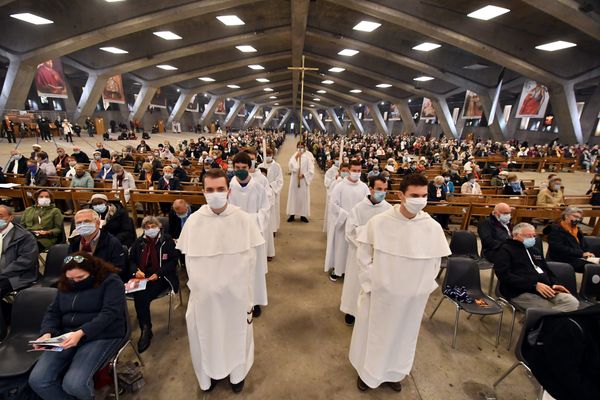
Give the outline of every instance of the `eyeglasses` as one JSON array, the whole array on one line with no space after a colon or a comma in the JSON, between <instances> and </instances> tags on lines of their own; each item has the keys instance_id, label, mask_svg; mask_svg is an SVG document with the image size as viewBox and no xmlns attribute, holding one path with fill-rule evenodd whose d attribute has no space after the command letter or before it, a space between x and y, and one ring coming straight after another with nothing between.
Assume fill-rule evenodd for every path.
<instances>
[{"instance_id":1,"label":"eyeglasses","mask_svg":"<svg viewBox=\"0 0 600 400\"><path fill-rule=\"evenodd\" d=\"M66 264L72 261L74 261L79 264L85 261L86 259L86 258L80 255L73 256L69 255L70 256L65 257L63 263Z\"/></svg>"}]
</instances>

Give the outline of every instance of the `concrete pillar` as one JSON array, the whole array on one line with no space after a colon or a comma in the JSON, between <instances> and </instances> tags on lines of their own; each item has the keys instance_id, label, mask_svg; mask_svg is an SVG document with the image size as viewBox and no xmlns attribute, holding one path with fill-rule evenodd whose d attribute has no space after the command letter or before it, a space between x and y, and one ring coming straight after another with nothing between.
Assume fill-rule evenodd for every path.
<instances>
[{"instance_id":1,"label":"concrete pillar","mask_svg":"<svg viewBox=\"0 0 600 400\"><path fill-rule=\"evenodd\" d=\"M345 109L349 116L351 121L353 124L355 128L359 133L364 134L364 129L360 120L357 115L352 106L349 106L345 108Z\"/></svg>"},{"instance_id":2,"label":"concrete pillar","mask_svg":"<svg viewBox=\"0 0 600 400\"><path fill-rule=\"evenodd\" d=\"M597 86L593 93L585 104L581 116L580 120L583 137L585 143L588 142L593 132L598 121L598 117L600 110L600 86Z\"/></svg>"},{"instance_id":3,"label":"concrete pillar","mask_svg":"<svg viewBox=\"0 0 600 400\"><path fill-rule=\"evenodd\" d=\"M284 115L281 119L276 129L278 130L282 128L284 124L288 121L292 114L292 110L291 109L287 109L286 113Z\"/></svg>"},{"instance_id":4,"label":"concrete pillar","mask_svg":"<svg viewBox=\"0 0 600 400\"><path fill-rule=\"evenodd\" d=\"M300 127L301 129L303 128L309 131L311 130L310 126L307 121L304 117L300 112L299 109L297 113L302 126Z\"/></svg>"},{"instance_id":5,"label":"concrete pillar","mask_svg":"<svg viewBox=\"0 0 600 400\"><path fill-rule=\"evenodd\" d=\"M224 126L226 127L230 127L232 125L236 118L239 111L243 104L240 100L235 100L233 105L230 110L224 122Z\"/></svg>"},{"instance_id":6,"label":"concrete pillar","mask_svg":"<svg viewBox=\"0 0 600 400\"><path fill-rule=\"evenodd\" d=\"M312 114L314 118L314 119L322 131L325 131L326 129L324 124L322 120L319 115L318 110L314 108L311 108L310 111Z\"/></svg>"},{"instance_id":7,"label":"concrete pillar","mask_svg":"<svg viewBox=\"0 0 600 400\"><path fill-rule=\"evenodd\" d=\"M0 109L16 109L20 110L24 109L25 103L33 81L37 67L36 65L32 65L16 60L11 60L8 67L4 81L3 87L0 96Z\"/></svg>"},{"instance_id":8,"label":"concrete pillar","mask_svg":"<svg viewBox=\"0 0 600 400\"><path fill-rule=\"evenodd\" d=\"M447 102L445 98L440 97L438 98L432 98L431 100L435 108L438 121L442 126L444 132L447 137L459 139L459 135L457 131L450 111Z\"/></svg>"},{"instance_id":9,"label":"concrete pillar","mask_svg":"<svg viewBox=\"0 0 600 400\"><path fill-rule=\"evenodd\" d=\"M243 129L246 129L252 122L261 109L263 107L259 105L255 105L253 109L251 111L248 117L244 123L243 125Z\"/></svg>"},{"instance_id":10,"label":"concrete pillar","mask_svg":"<svg viewBox=\"0 0 600 400\"><path fill-rule=\"evenodd\" d=\"M105 87L109 77L102 76L94 74L90 74L87 80L77 107L74 117L74 121L82 125L85 119L85 118L92 115Z\"/></svg>"},{"instance_id":11,"label":"concrete pillar","mask_svg":"<svg viewBox=\"0 0 600 400\"><path fill-rule=\"evenodd\" d=\"M520 95L518 95L515 100L514 104L512 105L509 118L507 122L506 132L508 140L514 138L516 131L520 124L521 119L516 117L516 115L518 108L520 97Z\"/></svg>"},{"instance_id":12,"label":"concrete pillar","mask_svg":"<svg viewBox=\"0 0 600 400\"><path fill-rule=\"evenodd\" d=\"M366 106L368 107L375 123L378 129L382 132L386 134L386 136L389 136L389 131L384 119L377 105L378 104L367 104Z\"/></svg>"},{"instance_id":13,"label":"concrete pillar","mask_svg":"<svg viewBox=\"0 0 600 400\"><path fill-rule=\"evenodd\" d=\"M506 125L504 119L503 111L500 104L498 103L493 120L493 121L488 120L488 126L493 140L498 141L502 141L506 140ZM490 114L493 101L493 95L488 91L485 93L478 93L486 116L487 118ZM495 95L495 89L494 92Z\"/></svg>"},{"instance_id":14,"label":"concrete pillar","mask_svg":"<svg viewBox=\"0 0 600 400\"><path fill-rule=\"evenodd\" d=\"M66 82L67 84L67 95L68 95L67 99L63 99L65 100L65 110L69 116L70 121L75 121L73 117L75 113L77 108L77 104L75 100L74 94L72 89L72 85L68 82Z\"/></svg>"},{"instance_id":15,"label":"concrete pillar","mask_svg":"<svg viewBox=\"0 0 600 400\"><path fill-rule=\"evenodd\" d=\"M555 116L559 130L559 139L561 143L566 144L577 143L582 144L583 140L582 129L579 118L573 84L571 83L566 83L561 85L559 84L552 85L549 89L553 112Z\"/></svg>"},{"instance_id":16,"label":"concrete pillar","mask_svg":"<svg viewBox=\"0 0 600 400\"><path fill-rule=\"evenodd\" d=\"M412 116L408 103L408 101L404 101L399 104L399 109L403 125L403 130L408 133L412 133L412 132L416 133L417 128Z\"/></svg>"},{"instance_id":17,"label":"concrete pillar","mask_svg":"<svg viewBox=\"0 0 600 400\"><path fill-rule=\"evenodd\" d=\"M213 114L222 98L218 96L212 96L209 102L205 107L204 111L200 119L200 124L202 125L206 125L206 124Z\"/></svg>"},{"instance_id":18,"label":"concrete pillar","mask_svg":"<svg viewBox=\"0 0 600 400\"><path fill-rule=\"evenodd\" d=\"M275 107L273 108L272 108L266 117L262 125L262 129L265 129L268 125L273 119L277 114L280 108L279 107Z\"/></svg>"},{"instance_id":19,"label":"concrete pillar","mask_svg":"<svg viewBox=\"0 0 600 400\"><path fill-rule=\"evenodd\" d=\"M343 134L344 130L340 121L336 114L334 108L330 108L326 110L328 114L332 120L332 122L334 125L335 129L338 134Z\"/></svg>"},{"instance_id":20,"label":"concrete pillar","mask_svg":"<svg viewBox=\"0 0 600 400\"><path fill-rule=\"evenodd\" d=\"M173 121L180 121L188 105L192 99L195 93L185 92L181 92L179 97L167 121L167 126L173 123Z\"/></svg>"},{"instance_id":21,"label":"concrete pillar","mask_svg":"<svg viewBox=\"0 0 600 400\"><path fill-rule=\"evenodd\" d=\"M129 120L133 120L137 119L141 120L147 109L151 101L158 89L157 87L152 87L145 84L141 88L138 94L132 110L129 115Z\"/></svg>"}]
</instances>

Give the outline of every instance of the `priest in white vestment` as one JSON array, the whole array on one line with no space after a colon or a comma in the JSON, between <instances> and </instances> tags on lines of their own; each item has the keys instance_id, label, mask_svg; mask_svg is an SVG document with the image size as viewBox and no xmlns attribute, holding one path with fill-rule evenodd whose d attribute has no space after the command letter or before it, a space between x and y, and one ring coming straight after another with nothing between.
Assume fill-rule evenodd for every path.
<instances>
[{"instance_id":1,"label":"priest in white vestment","mask_svg":"<svg viewBox=\"0 0 600 400\"><path fill-rule=\"evenodd\" d=\"M314 158L310 152L305 151L305 146L301 141L297 147L297 151L290 159L288 165L291 176L286 210L286 214L289 215L288 222L293 222L296 215L300 216L302 222L309 223L308 218L310 215L310 185L314 176Z\"/></svg>"},{"instance_id":2,"label":"priest in white vestment","mask_svg":"<svg viewBox=\"0 0 600 400\"><path fill-rule=\"evenodd\" d=\"M254 350L252 316L254 283L257 251L264 243L256 218L237 207L226 203L229 192L226 174L220 169L212 169L204 175L204 192L208 205L191 214L183 228L176 247L185 255L190 293L186 314L188 337L193 367L201 389L205 391L213 390L217 380L228 377L234 392L240 392L243 388L246 376L253 364Z\"/></svg>"},{"instance_id":3,"label":"priest in white vestment","mask_svg":"<svg viewBox=\"0 0 600 400\"><path fill-rule=\"evenodd\" d=\"M357 313L348 358L358 374L357 386L362 391L387 383L394 390L401 391L401 382L411 371L422 317L429 295L437 286L435 280L440 268L441 258L451 253L442 228L431 216L422 210L427 204L427 178L420 174L409 174L401 183L399 196L402 203L372 218L358 233L356 240L358 244L357 253L361 291L359 297Z\"/></svg>"},{"instance_id":4,"label":"priest in white vestment","mask_svg":"<svg viewBox=\"0 0 600 400\"><path fill-rule=\"evenodd\" d=\"M327 218L329 199L331 188L332 183L335 181L339 174L339 160L335 160L331 167L325 172L324 177L324 184L326 191L325 206L324 213L324 217L323 232L327 232Z\"/></svg>"},{"instance_id":5,"label":"priest in white vestment","mask_svg":"<svg viewBox=\"0 0 600 400\"><path fill-rule=\"evenodd\" d=\"M259 165L267 169L267 179L275 197L275 201L270 213L270 224L273 233L277 232L280 226L280 197L284 182L283 174L281 166L273 158L273 151L271 148L267 148L266 153L266 161Z\"/></svg>"},{"instance_id":6,"label":"priest in white vestment","mask_svg":"<svg viewBox=\"0 0 600 400\"><path fill-rule=\"evenodd\" d=\"M252 161L249 171L252 178L264 188L267 192L271 191L268 179L259 169L257 163L257 152L253 149L247 149L243 151L248 154ZM267 220L263 227L263 236L266 241L266 249L268 260L275 256L274 236L271 230L271 221L270 223L271 216L269 211L268 215L266 216ZM271 210L273 206L274 197L271 193L267 193Z\"/></svg>"},{"instance_id":7,"label":"priest in white vestment","mask_svg":"<svg viewBox=\"0 0 600 400\"><path fill-rule=\"evenodd\" d=\"M360 180L362 167L361 162L353 159L350 163L350 176L347 177L334 187L331 193L330 200L328 218L328 224L327 245L324 269L325 272L330 272L330 280L335 281L345 273L348 245L345 235L345 226L347 217L354 206L367 197L370 193L368 186Z\"/></svg>"},{"instance_id":8,"label":"priest in white vestment","mask_svg":"<svg viewBox=\"0 0 600 400\"><path fill-rule=\"evenodd\" d=\"M357 245L356 238L360 231L371 218L388 210L393 206L385 200L387 185L387 181L381 176L370 178L369 183L370 195L354 206L350 212L346 221L345 230L345 234L348 245L347 260L341 300L340 310L345 313L345 322L349 325L353 325L357 309L357 304L360 291L360 284L358 278L358 263L356 257Z\"/></svg>"}]
</instances>

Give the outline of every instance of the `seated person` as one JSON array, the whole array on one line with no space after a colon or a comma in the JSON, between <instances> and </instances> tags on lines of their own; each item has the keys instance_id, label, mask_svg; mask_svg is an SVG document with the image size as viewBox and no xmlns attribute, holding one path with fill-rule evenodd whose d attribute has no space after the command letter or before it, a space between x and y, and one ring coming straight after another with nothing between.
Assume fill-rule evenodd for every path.
<instances>
[{"instance_id":1,"label":"seated person","mask_svg":"<svg viewBox=\"0 0 600 400\"><path fill-rule=\"evenodd\" d=\"M491 215L480 221L478 225L478 235L481 241L482 247L482 255L489 261L494 263L494 254L506 241L512 237L511 208L507 203L498 203L495 207Z\"/></svg>"},{"instance_id":2,"label":"seated person","mask_svg":"<svg viewBox=\"0 0 600 400\"><path fill-rule=\"evenodd\" d=\"M106 180L112 180L114 172L112 168L112 165L109 158L102 158L102 169L96 174L95 179Z\"/></svg>"},{"instance_id":3,"label":"seated person","mask_svg":"<svg viewBox=\"0 0 600 400\"><path fill-rule=\"evenodd\" d=\"M99 177L103 167L102 159L101 155L99 151L94 151L93 154L93 159L89 164L89 172L95 177L99 179Z\"/></svg>"},{"instance_id":4,"label":"seated person","mask_svg":"<svg viewBox=\"0 0 600 400\"><path fill-rule=\"evenodd\" d=\"M33 195L34 205L26 208L21 219L21 223L23 227L35 235L40 251L44 251L53 245L61 242L64 237L64 228L63 223L64 217L60 210L53 204L52 196L47 189L39 189Z\"/></svg>"},{"instance_id":5,"label":"seated person","mask_svg":"<svg viewBox=\"0 0 600 400\"><path fill-rule=\"evenodd\" d=\"M491 186L501 187L505 187L507 182L507 178L509 174L508 171L502 171L496 170L492 173L492 177L490 183Z\"/></svg>"},{"instance_id":6,"label":"seated person","mask_svg":"<svg viewBox=\"0 0 600 400\"><path fill-rule=\"evenodd\" d=\"M152 164L148 162L144 162L140 171L139 176L139 180L146 182L147 187L151 189L154 185L154 182L157 182L161 178L160 173L153 168Z\"/></svg>"},{"instance_id":7,"label":"seated person","mask_svg":"<svg viewBox=\"0 0 600 400\"><path fill-rule=\"evenodd\" d=\"M579 302L564 286L556 284L556 278L549 269L543 257L535 248L536 233L534 227L527 223L519 223L513 228L512 239L507 240L495 253L494 270L499 282L499 290L501 294L515 304L524 309L535 307L540 308L550 308L566 312L577 310L579 306Z\"/></svg>"},{"instance_id":8,"label":"seated person","mask_svg":"<svg viewBox=\"0 0 600 400\"><path fill-rule=\"evenodd\" d=\"M44 186L48 186L48 178L45 172L39 168L36 159L31 159L27 161L27 167L28 169L25 176L25 186L38 186L42 187Z\"/></svg>"},{"instance_id":9,"label":"seated person","mask_svg":"<svg viewBox=\"0 0 600 400\"><path fill-rule=\"evenodd\" d=\"M93 375L118 351L126 332L127 323L125 313L126 303L123 284L117 275L113 266L84 252L79 252L66 257L58 287L58 291L54 300L49 307L42 321L40 339L47 339L71 332L71 336L63 343L64 350L60 352L44 351L29 376L29 385L43 400L72 399L94 399L95 395Z\"/></svg>"},{"instance_id":10,"label":"seated person","mask_svg":"<svg viewBox=\"0 0 600 400\"><path fill-rule=\"evenodd\" d=\"M76 230L71 232L69 248L69 253L73 253L83 251L101 259L119 269L123 278L127 274L126 267L126 258L125 251L120 241L108 232L100 229L101 225L101 219L97 212L91 209L82 209L77 212L74 217Z\"/></svg>"},{"instance_id":11,"label":"seated person","mask_svg":"<svg viewBox=\"0 0 600 400\"><path fill-rule=\"evenodd\" d=\"M125 201L129 203L130 195L130 191L136 188L135 181L132 174L124 169L123 165L117 164L113 164L112 168L113 172L112 183L112 188L116 190L123 190Z\"/></svg>"},{"instance_id":12,"label":"seated person","mask_svg":"<svg viewBox=\"0 0 600 400\"><path fill-rule=\"evenodd\" d=\"M466 177L466 182L462 184L461 189L461 194L465 194L480 195L482 194L481 188L474 174L473 173L469 173Z\"/></svg>"},{"instance_id":13,"label":"seated person","mask_svg":"<svg viewBox=\"0 0 600 400\"><path fill-rule=\"evenodd\" d=\"M143 235L136 240L131 248L129 266L129 275L131 280L140 279L148 279L146 290L138 291L133 293L136 311L141 331L141 335L138 344L138 350L141 354L149 347L153 336L150 309L150 303L166 290L170 288L169 281L175 290L179 291L179 283L177 277L176 267L179 255L175 247L175 243L168 233L163 232L161 224L155 216L146 216L142 222Z\"/></svg>"},{"instance_id":14,"label":"seated person","mask_svg":"<svg viewBox=\"0 0 600 400\"><path fill-rule=\"evenodd\" d=\"M182 189L180 182L173 174L173 169L170 165L163 167L163 176L159 180L157 186L157 190L171 190L178 191ZM160 203L160 207L163 214L167 215L171 207L171 203Z\"/></svg>"},{"instance_id":15,"label":"seated person","mask_svg":"<svg viewBox=\"0 0 600 400\"><path fill-rule=\"evenodd\" d=\"M562 185L562 181L557 175L549 180L547 188L540 190L537 197L537 206L543 206L551 208L556 207L561 207L564 203L564 197L563 193L561 189Z\"/></svg>"},{"instance_id":16,"label":"seated person","mask_svg":"<svg viewBox=\"0 0 600 400\"><path fill-rule=\"evenodd\" d=\"M583 240L583 235L577 224L582 223L583 211L577 207L569 206L562 212L560 221L549 226L544 229L544 233L548 235L548 242L549 246L547 255L549 260L568 263L573 266L574 271L583 273L584 267L588 262L583 258L590 257L596 256L588 251Z\"/></svg>"},{"instance_id":17,"label":"seated person","mask_svg":"<svg viewBox=\"0 0 600 400\"><path fill-rule=\"evenodd\" d=\"M182 229L189 216L197 209L193 209L185 200L181 199L176 199L173 203L172 207L169 213L169 235L174 239L178 239Z\"/></svg>"},{"instance_id":18,"label":"seated person","mask_svg":"<svg viewBox=\"0 0 600 400\"><path fill-rule=\"evenodd\" d=\"M436 176L428 185L428 193L427 202L446 202L446 193L444 185L445 181L444 177L440 176ZM436 215L432 216L442 227L444 229L448 231L449 215L441 214L443 215Z\"/></svg>"},{"instance_id":19,"label":"seated person","mask_svg":"<svg viewBox=\"0 0 600 400\"><path fill-rule=\"evenodd\" d=\"M75 188L85 188L90 189L94 188L94 181L89 172L85 171L85 166L82 164L77 164L75 167L75 174L72 178L70 187Z\"/></svg>"},{"instance_id":20,"label":"seated person","mask_svg":"<svg viewBox=\"0 0 600 400\"><path fill-rule=\"evenodd\" d=\"M524 184L520 181L515 173L510 173L507 177L507 183L504 187L503 194L506 195L511 195L516 196L523 195L525 188Z\"/></svg>"},{"instance_id":21,"label":"seated person","mask_svg":"<svg viewBox=\"0 0 600 400\"><path fill-rule=\"evenodd\" d=\"M182 167L180 159L176 158L171 163L172 168L173 166L173 171L174 177L178 179L181 182L187 182L191 179L189 177Z\"/></svg>"}]
</instances>

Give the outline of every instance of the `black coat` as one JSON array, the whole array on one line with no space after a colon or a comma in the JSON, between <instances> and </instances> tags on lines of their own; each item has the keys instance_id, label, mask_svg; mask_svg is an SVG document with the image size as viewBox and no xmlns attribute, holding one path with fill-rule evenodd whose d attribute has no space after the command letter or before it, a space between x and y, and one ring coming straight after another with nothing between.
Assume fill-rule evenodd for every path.
<instances>
[{"instance_id":1,"label":"black coat","mask_svg":"<svg viewBox=\"0 0 600 400\"><path fill-rule=\"evenodd\" d=\"M161 177L158 182L158 190L181 190L181 185L178 179L174 177L171 178L167 184L167 181L163 178L165 177Z\"/></svg>"},{"instance_id":2,"label":"black coat","mask_svg":"<svg viewBox=\"0 0 600 400\"><path fill-rule=\"evenodd\" d=\"M548 241L549 245L547 254L548 260L569 263L578 272L583 272L584 266L588 262L580 258L587 250L584 244L583 235L580 228L578 231L578 240L557 223L547 226L544 231L548 236Z\"/></svg>"},{"instance_id":3,"label":"black coat","mask_svg":"<svg viewBox=\"0 0 600 400\"><path fill-rule=\"evenodd\" d=\"M74 157L77 162L78 163L85 164L89 164L90 162L89 156L85 153L82 151L80 151L80 152L76 154L74 153L70 156Z\"/></svg>"},{"instance_id":4,"label":"black coat","mask_svg":"<svg viewBox=\"0 0 600 400\"><path fill-rule=\"evenodd\" d=\"M177 239L179 238L182 229L181 220L173 210L171 207L168 215L169 221L169 234L172 238ZM200 208L196 206L190 206L191 210L189 216Z\"/></svg>"},{"instance_id":5,"label":"black coat","mask_svg":"<svg viewBox=\"0 0 600 400\"><path fill-rule=\"evenodd\" d=\"M121 244L130 247L136 238L135 228L133 222L126 209L119 203L109 203L116 208L115 212L106 222L102 229L109 233L119 240ZM71 222L71 233L75 228L74 217ZM101 218L105 218L102 214ZM108 213L108 211L104 214Z\"/></svg>"},{"instance_id":6,"label":"black coat","mask_svg":"<svg viewBox=\"0 0 600 400\"><path fill-rule=\"evenodd\" d=\"M27 159L24 157L22 157L18 160L14 160L16 159L11 160L5 172L8 173L13 173L13 170L15 162L19 163L18 164L17 171L18 174L26 174L28 170L27 165Z\"/></svg>"},{"instance_id":7,"label":"black coat","mask_svg":"<svg viewBox=\"0 0 600 400\"><path fill-rule=\"evenodd\" d=\"M160 173L158 171L154 170L153 169L152 176L152 182L157 182L161 177ZM139 174L139 175L138 179L144 181L146 180L146 171L142 169Z\"/></svg>"},{"instance_id":8,"label":"black coat","mask_svg":"<svg viewBox=\"0 0 600 400\"><path fill-rule=\"evenodd\" d=\"M35 186L41 187L44 186L48 186L48 178L45 172L42 170L38 168L38 170L36 174L34 179L35 183ZM31 186L32 178L31 173L29 170L26 172L25 179L25 183L27 186Z\"/></svg>"},{"instance_id":9,"label":"black coat","mask_svg":"<svg viewBox=\"0 0 600 400\"><path fill-rule=\"evenodd\" d=\"M512 195L514 196L523 195L523 191L525 190L525 187L522 181L520 184L521 190L518 192L514 190L512 186L508 183L504 186L503 193L505 195Z\"/></svg>"},{"instance_id":10,"label":"black coat","mask_svg":"<svg viewBox=\"0 0 600 400\"><path fill-rule=\"evenodd\" d=\"M437 188L434 184L433 182L429 182L428 187L428 196L427 200L430 202L437 202L441 201L446 200L446 193L443 187L441 187ZM440 197L437 197L437 192L439 188L440 192Z\"/></svg>"},{"instance_id":11,"label":"black coat","mask_svg":"<svg viewBox=\"0 0 600 400\"><path fill-rule=\"evenodd\" d=\"M493 214L480 221L478 225L478 235L482 244L482 254L487 260L493 263L494 253L503 245L505 241L511 238L511 236L504 226L500 223L496 217ZM512 224L508 223L508 228L512 233Z\"/></svg>"},{"instance_id":12,"label":"black coat","mask_svg":"<svg viewBox=\"0 0 600 400\"><path fill-rule=\"evenodd\" d=\"M555 277L548 267L542 255L538 253L535 248L526 249L522 242L513 239L509 239L496 251L494 259L494 270L499 281L499 289L501 294L509 299L516 297L521 294L526 293L530 293L537 294L536 287L536 283L541 282L550 286L555 284ZM544 273L538 273L531 263L531 259ZM527 255L528 251L531 258Z\"/></svg>"},{"instance_id":13,"label":"black coat","mask_svg":"<svg viewBox=\"0 0 600 400\"><path fill-rule=\"evenodd\" d=\"M179 283L176 269L180 254L176 248L175 242L170 235L161 231L156 247L158 252L158 257L159 265L156 273L161 279L165 278L172 284L175 291L179 291ZM143 235L136 239L129 252L129 277L134 276L140 264L141 255L146 243Z\"/></svg>"},{"instance_id":14,"label":"black coat","mask_svg":"<svg viewBox=\"0 0 600 400\"><path fill-rule=\"evenodd\" d=\"M105 230L101 230L97 245L94 251L93 255L111 264L122 271L126 270L126 256L125 251L119 240ZM80 249L81 236L78 235L72 238L69 245L69 253L74 253L79 251Z\"/></svg>"}]
</instances>

